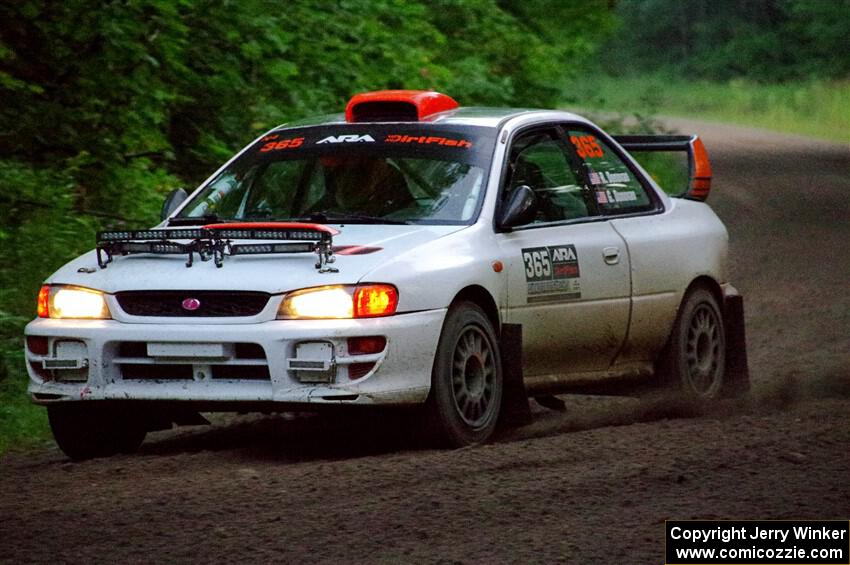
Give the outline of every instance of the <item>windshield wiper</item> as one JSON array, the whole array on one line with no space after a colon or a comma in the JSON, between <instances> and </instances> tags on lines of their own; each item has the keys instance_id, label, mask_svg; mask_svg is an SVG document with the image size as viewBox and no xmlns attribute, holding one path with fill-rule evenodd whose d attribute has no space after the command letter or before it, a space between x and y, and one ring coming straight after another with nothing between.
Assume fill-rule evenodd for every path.
<instances>
[{"instance_id":1,"label":"windshield wiper","mask_svg":"<svg viewBox=\"0 0 850 565\"><path fill-rule=\"evenodd\" d=\"M210 224L223 223L230 220L221 218L214 214L209 214L199 217L178 217L169 219L168 226L175 226L202 225Z\"/></svg>"},{"instance_id":2,"label":"windshield wiper","mask_svg":"<svg viewBox=\"0 0 850 565\"><path fill-rule=\"evenodd\" d=\"M356 212L346 213L340 213L324 210L319 212L313 213L305 217L299 218L299 220L307 220L319 223L330 223L351 222L371 224L409 225L409 222L404 220L398 220Z\"/></svg>"}]
</instances>

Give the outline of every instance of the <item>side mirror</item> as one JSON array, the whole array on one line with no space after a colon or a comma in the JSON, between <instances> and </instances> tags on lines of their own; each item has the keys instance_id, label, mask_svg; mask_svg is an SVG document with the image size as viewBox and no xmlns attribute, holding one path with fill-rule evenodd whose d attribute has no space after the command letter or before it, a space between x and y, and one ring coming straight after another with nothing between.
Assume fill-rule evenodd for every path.
<instances>
[{"instance_id":1,"label":"side mirror","mask_svg":"<svg viewBox=\"0 0 850 565\"><path fill-rule=\"evenodd\" d=\"M164 202L161 212L161 220L164 220L170 216L188 197L188 193L182 188L177 188L169 193Z\"/></svg>"},{"instance_id":2,"label":"side mirror","mask_svg":"<svg viewBox=\"0 0 850 565\"><path fill-rule=\"evenodd\" d=\"M504 205L499 223L499 228L509 228L529 223L535 218L537 211L537 200L533 190L528 185L520 185L514 189L508 196Z\"/></svg>"}]
</instances>

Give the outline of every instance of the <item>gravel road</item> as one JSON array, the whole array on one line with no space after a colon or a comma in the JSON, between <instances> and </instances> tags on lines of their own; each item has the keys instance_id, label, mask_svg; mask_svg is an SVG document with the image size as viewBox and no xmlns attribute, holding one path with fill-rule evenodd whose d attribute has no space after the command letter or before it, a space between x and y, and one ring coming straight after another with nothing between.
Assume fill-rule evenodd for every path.
<instances>
[{"instance_id":1,"label":"gravel road","mask_svg":"<svg viewBox=\"0 0 850 565\"><path fill-rule=\"evenodd\" d=\"M152 434L139 454L72 464L54 447L0 459L0 562L303 562L586 563L595 562L662 563L665 518L850 518L850 263L850 147L803 138L703 122L672 120L672 127L702 135L713 161L715 177L711 203L730 229L733 283L745 294L753 391L750 400L721 403L710 410L661 398L564 397L569 410L562 414L536 408L532 425L504 432L490 445L451 452L411 447L403 421L390 415L354 418L255 416L217 418L212 426Z\"/></svg>"}]
</instances>

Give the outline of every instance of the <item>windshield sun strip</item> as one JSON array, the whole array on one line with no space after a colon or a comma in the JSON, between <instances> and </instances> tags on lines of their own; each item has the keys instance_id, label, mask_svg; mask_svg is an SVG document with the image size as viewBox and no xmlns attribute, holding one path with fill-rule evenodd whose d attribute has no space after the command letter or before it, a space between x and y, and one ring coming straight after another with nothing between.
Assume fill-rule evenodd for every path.
<instances>
[{"instance_id":1,"label":"windshield sun strip","mask_svg":"<svg viewBox=\"0 0 850 565\"><path fill-rule=\"evenodd\" d=\"M274 130L258 140L204 187L181 211L181 215L172 219L176 224L194 223L194 215L208 215L215 212L237 221L251 221L286 220L311 217L312 213L306 211L314 202L305 201L300 209L284 209L284 214L265 213L261 215L246 205L247 199L242 198L237 214L233 204L224 214L219 203L228 195L218 185L228 182L236 184L240 194L247 195L248 190L257 190L257 178L251 179L251 187L238 186L237 176L250 174L260 176L255 168L267 162L294 161L321 163L335 159L369 157L402 160L418 159L424 162L444 162L443 169L448 170L452 163L466 163L468 167L464 175L481 175L474 184L477 189L473 211L461 205L446 211L429 209L427 205L441 202L441 191L455 191L459 189L450 183L436 186L430 195L431 201L421 195L425 183L417 172L409 167L397 167L415 187L409 192L417 194L417 207L407 214L401 213L395 216L368 214L377 218L367 222L347 214L339 214L345 219L329 218L326 223L405 223L447 225L467 225L475 222L478 218L489 178L490 162L496 147L495 129L478 126L443 128L419 127L426 135L412 136L417 130L406 123L407 138L398 133L393 139L401 139L402 144L352 141L355 134L341 133L335 137L325 134L348 124L328 126ZM260 151L273 141L276 145L288 139L307 138L307 132L312 132L311 144L305 141L294 147L284 144L282 149ZM445 146L450 134L470 138L469 146ZM382 123L380 127L369 124L373 139L391 129L398 129L395 125ZM397 147L414 139L423 141L424 147ZM476 152L473 159L459 157L473 147ZM298 186L292 188L303 192L316 187ZM333 142L318 143L333 137ZM330 192L326 186L319 191ZM272 203L272 213L277 203ZM317 218L317 222L326 222Z\"/></svg>"}]
</instances>

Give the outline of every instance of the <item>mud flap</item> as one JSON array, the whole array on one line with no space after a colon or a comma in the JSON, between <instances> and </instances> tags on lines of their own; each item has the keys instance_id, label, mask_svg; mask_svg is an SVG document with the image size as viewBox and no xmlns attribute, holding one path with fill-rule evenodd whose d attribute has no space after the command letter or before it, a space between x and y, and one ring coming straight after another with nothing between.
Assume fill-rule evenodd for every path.
<instances>
[{"instance_id":1,"label":"mud flap","mask_svg":"<svg viewBox=\"0 0 850 565\"><path fill-rule=\"evenodd\" d=\"M736 397L746 394L750 389L746 339L743 297L738 293L725 296L724 304L724 322L726 333L726 380L722 394L726 397Z\"/></svg>"},{"instance_id":2,"label":"mud flap","mask_svg":"<svg viewBox=\"0 0 850 565\"><path fill-rule=\"evenodd\" d=\"M522 343L522 326L518 324L503 324L500 339L500 350L502 363L503 385L503 391L499 422L500 427L511 427L520 426L530 423L532 419L528 396L524 385L523 374Z\"/></svg>"}]
</instances>

